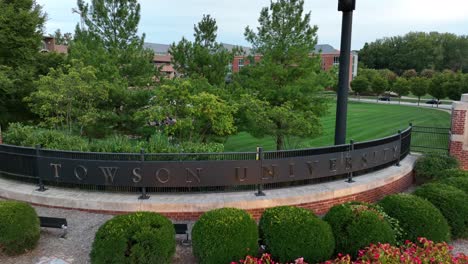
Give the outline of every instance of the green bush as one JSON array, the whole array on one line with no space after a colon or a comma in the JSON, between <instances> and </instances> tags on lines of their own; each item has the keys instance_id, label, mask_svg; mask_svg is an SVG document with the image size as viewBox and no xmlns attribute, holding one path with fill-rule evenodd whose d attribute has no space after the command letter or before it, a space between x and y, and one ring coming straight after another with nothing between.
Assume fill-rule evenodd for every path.
<instances>
[{"instance_id":1,"label":"green bush","mask_svg":"<svg viewBox=\"0 0 468 264\"><path fill-rule=\"evenodd\" d=\"M464 237L468 237L468 195L455 187L444 184L436 183L429 183L431 184L426 184L417 189L414 193L416 195L426 199L436 206L442 213L447 220L451 228L451 232L454 238Z\"/></svg>"},{"instance_id":2,"label":"green bush","mask_svg":"<svg viewBox=\"0 0 468 264\"><path fill-rule=\"evenodd\" d=\"M395 244L396 242L395 233L390 224L380 212L371 205L363 203L352 202L334 206L329 211L323 219L331 225L336 243L335 253L340 253L349 254L355 256L357 255L359 249L365 248L367 246L372 243L386 243Z\"/></svg>"},{"instance_id":3,"label":"green bush","mask_svg":"<svg viewBox=\"0 0 468 264\"><path fill-rule=\"evenodd\" d=\"M13 201L0 201L0 250L9 255L14 255L23 253L27 250L35 248L40 237L40 226L39 219L34 209L28 203Z\"/></svg>"},{"instance_id":4,"label":"green bush","mask_svg":"<svg viewBox=\"0 0 468 264\"><path fill-rule=\"evenodd\" d=\"M415 170L415 174L417 182L422 183L430 181L437 178L443 171L450 169L454 169L458 168L458 161L453 157L445 155L429 154L421 158L416 162L414 170Z\"/></svg>"},{"instance_id":5,"label":"green bush","mask_svg":"<svg viewBox=\"0 0 468 264\"><path fill-rule=\"evenodd\" d=\"M258 246L258 231L256 223L252 217L246 212L240 209L228 208L223 208L210 211L203 214L195 224L192 231L193 248L193 252L201 264L213 264L228 263L242 259L248 255L257 254Z\"/></svg>"},{"instance_id":6,"label":"green bush","mask_svg":"<svg viewBox=\"0 0 468 264\"><path fill-rule=\"evenodd\" d=\"M450 237L450 228L447 221L439 210L432 204L426 200L414 195L404 194L395 194L386 197L378 203L388 215L398 220L404 232L403 240L417 241L418 237L425 237L436 242L449 241Z\"/></svg>"},{"instance_id":7,"label":"green bush","mask_svg":"<svg viewBox=\"0 0 468 264\"><path fill-rule=\"evenodd\" d=\"M260 220L259 226L261 237L267 249L271 254L273 258L285 263L296 259L302 256L308 263L314 263L324 261L331 257L334 251L335 242L330 225L316 216L311 211L301 208L286 206L269 208L264 212Z\"/></svg>"},{"instance_id":8,"label":"green bush","mask_svg":"<svg viewBox=\"0 0 468 264\"><path fill-rule=\"evenodd\" d=\"M442 171L439 173L437 173L435 178L438 179L442 179L454 177L467 177L468 179L468 171L466 171L458 169L449 169L447 170Z\"/></svg>"},{"instance_id":9,"label":"green bush","mask_svg":"<svg viewBox=\"0 0 468 264\"><path fill-rule=\"evenodd\" d=\"M448 178L445 178L437 182L439 183L446 184L457 188L463 191L467 194L468 194L468 177L452 177Z\"/></svg>"},{"instance_id":10,"label":"green bush","mask_svg":"<svg viewBox=\"0 0 468 264\"><path fill-rule=\"evenodd\" d=\"M159 214L150 212L138 212L130 214L117 216L108 221L100 227L96 234L92 247L91 258L91 263L115 263L119 264L124 263L159 263L164 264L172 263L172 258L175 252L176 245L175 240L175 231L173 225L170 220Z\"/></svg>"}]
</instances>

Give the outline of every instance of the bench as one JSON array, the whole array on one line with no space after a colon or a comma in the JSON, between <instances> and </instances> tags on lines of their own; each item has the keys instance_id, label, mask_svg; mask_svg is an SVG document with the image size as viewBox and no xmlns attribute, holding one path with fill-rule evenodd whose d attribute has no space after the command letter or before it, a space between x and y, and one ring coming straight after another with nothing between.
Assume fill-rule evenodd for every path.
<instances>
[{"instance_id":1,"label":"bench","mask_svg":"<svg viewBox=\"0 0 468 264\"><path fill-rule=\"evenodd\" d=\"M45 217L41 217L41 215L39 218L41 227L51 228L55 228L62 229L63 231L62 235L59 237L63 238L65 237L67 233L67 229L68 225L67 224L67 220L64 218Z\"/></svg>"},{"instance_id":2,"label":"bench","mask_svg":"<svg viewBox=\"0 0 468 264\"><path fill-rule=\"evenodd\" d=\"M185 233L186 237L182 242L182 245L187 246L188 246L192 243L191 242L189 238L188 225L186 224L174 224L174 227L176 234L183 235L184 235Z\"/></svg>"}]
</instances>

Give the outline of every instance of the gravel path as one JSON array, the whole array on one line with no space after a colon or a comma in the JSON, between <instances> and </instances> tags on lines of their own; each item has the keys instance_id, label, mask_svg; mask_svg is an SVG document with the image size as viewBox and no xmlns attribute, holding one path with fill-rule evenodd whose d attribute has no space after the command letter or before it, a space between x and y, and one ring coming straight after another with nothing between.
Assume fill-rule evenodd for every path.
<instances>
[{"instance_id":1,"label":"gravel path","mask_svg":"<svg viewBox=\"0 0 468 264\"><path fill-rule=\"evenodd\" d=\"M69 227L66 238L60 238L61 230L41 228L41 235L38 246L33 250L22 255L14 257L0 255L0 263L5 264L79 264L90 263L89 256L95 233L102 224L113 217L112 215L97 214L79 211L34 206L39 216L59 217L63 217L67 219ZM176 236L177 244L176 254L172 263L181 264L191 264L196 262L192 254L191 247L182 246L181 242L185 236ZM454 247L454 253L463 253L468 255L468 240L458 240L451 243ZM189 223L189 229L194 224Z\"/></svg>"}]
</instances>

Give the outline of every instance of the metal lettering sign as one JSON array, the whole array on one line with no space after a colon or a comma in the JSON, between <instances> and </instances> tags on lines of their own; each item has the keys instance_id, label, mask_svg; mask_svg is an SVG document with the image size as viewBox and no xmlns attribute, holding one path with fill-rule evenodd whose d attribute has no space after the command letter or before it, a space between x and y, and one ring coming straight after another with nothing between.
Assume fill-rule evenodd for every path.
<instances>
[{"instance_id":1,"label":"metal lettering sign","mask_svg":"<svg viewBox=\"0 0 468 264\"><path fill-rule=\"evenodd\" d=\"M402 133L382 139L354 144L312 149L275 152L241 153L243 158L237 159L229 154L201 154L198 156L189 156L193 154L172 154L172 161L161 161L145 160L144 154L119 154L113 155L97 153L67 152L44 150L5 145L0 145L0 172L19 177L37 178L44 181L70 184L106 186L147 187L213 187L268 184L290 182L330 177L352 173L399 162L400 158L409 152L409 143L411 139L411 128ZM205 161L195 159L204 155ZM179 160L188 157L192 160Z\"/></svg>"}]
</instances>

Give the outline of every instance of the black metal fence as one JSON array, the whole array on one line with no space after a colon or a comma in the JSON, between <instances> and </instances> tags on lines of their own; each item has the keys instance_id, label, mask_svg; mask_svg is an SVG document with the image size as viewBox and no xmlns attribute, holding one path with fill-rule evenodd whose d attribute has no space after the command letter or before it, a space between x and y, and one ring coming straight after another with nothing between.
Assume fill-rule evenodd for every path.
<instances>
[{"instance_id":1,"label":"black metal fence","mask_svg":"<svg viewBox=\"0 0 468 264\"><path fill-rule=\"evenodd\" d=\"M193 153L172 154L134 153L99 153L49 150L38 147L32 148L7 145L0 145L0 175L24 181L37 182L40 186L39 190L45 190L44 185L75 187L97 190L142 192L142 198L146 197L146 192L179 192L257 190L257 194L261 195L264 189L307 184L345 177L351 181L353 176L390 166L396 164L409 153L412 133L410 127L404 131L382 139L320 148L278 151L264 151L260 148L255 152L225 153Z\"/></svg>"},{"instance_id":2,"label":"black metal fence","mask_svg":"<svg viewBox=\"0 0 468 264\"><path fill-rule=\"evenodd\" d=\"M438 127L414 126L412 126L412 133L411 150L415 152L426 153L432 153L447 154L449 153L449 149L451 132L451 128Z\"/></svg>"}]
</instances>

